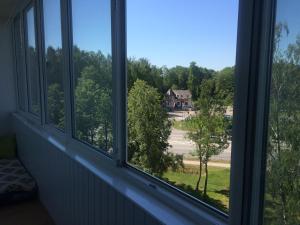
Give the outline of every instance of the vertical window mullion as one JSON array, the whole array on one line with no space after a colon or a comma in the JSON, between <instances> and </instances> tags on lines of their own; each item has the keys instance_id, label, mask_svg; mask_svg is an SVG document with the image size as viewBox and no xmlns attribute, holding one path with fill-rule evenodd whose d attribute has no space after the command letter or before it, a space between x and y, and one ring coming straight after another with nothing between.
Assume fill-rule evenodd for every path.
<instances>
[{"instance_id":1,"label":"vertical window mullion","mask_svg":"<svg viewBox=\"0 0 300 225\"><path fill-rule=\"evenodd\" d=\"M270 71L270 59L272 52L272 31L272 23L274 7L274 1L260 1L255 0L247 2L240 1L239 30L238 34L237 57L236 82L237 86L235 99L234 114L233 139L231 179L230 194L230 225L245 224L261 224L261 214L263 199L263 183L264 175L263 166L266 143L266 125L268 86Z\"/></svg>"},{"instance_id":2,"label":"vertical window mullion","mask_svg":"<svg viewBox=\"0 0 300 225\"><path fill-rule=\"evenodd\" d=\"M73 124L72 105L73 105L72 100L73 93L72 88L73 87L72 82L72 66L71 62L72 44L71 33L72 35L71 18L71 5L69 0L67 1L60 1L61 3L61 13L62 35L62 42L64 65L64 77L65 99L65 131L68 138L72 138L73 134L72 128L73 130L74 128Z\"/></svg>"},{"instance_id":3,"label":"vertical window mullion","mask_svg":"<svg viewBox=\"0 0 300 225\"><path fill-rule=\"evenodd\" d=\"M41 121L43 125L44 125L46 121L46 110L47 112L46 102L47 102L45 97L47 91L45 86L46 80L45 74L44 71L44 59L43 55L44 51L44 35L43 14L43 4L41 0L35 2L36 25L36 30L37 36L36 34L37 42L37 53L39 72L39 81L40 89L39 87L40 93L40 105L41 113L40 111Z\"/></svg>"},{"instance_id":4,"label":"vertical window mullion","mask_svg":"<svg viewBox=\"0 0 300 225\"><path fill-rule=\"evenodd\" d=\"M37 120L41 123L42 106L41 105L41 81L40 61L39 57L40 51L40 44L38 34L40 30L39 29L37 10L37 2L33 1L25 8L24 13L24 17L25 53L26 70L27 80L28 105L29 116L36 120ZM30 24L28 19L31 19Z\"/></svg>"},{"instance_id":5,"label":"vertical window mullion","mask_svg":"<svg viewBox=\"0 0 300 225\"><path fill-rule=\"evenodd\" d=\"M25 107L24 100L24 95L22 99L20 94L24 94L25 93L21 93L22 88L21 87L22 83L21 76L22 76L21 71L22 73L20 66L22 62L21 58L18 57L18 53L20 55L22 51L21 40L20 38L21 34L21 29L20 31L21 25L21 17L22 16L18 15L14 18L12 31L13 45L13 54L15 66L14 67L15 92L17 101L17 105L18 109L23 111L25 110L24 105ZM19 42L17 44L17 41L19 38ZM17 39L17 35L18 36L18 39ZM20 52L17 51L19 50Z\"/></svg>"},{"instance_id":6,"label":"vertical window mullion","mask_svg":"<svg viewBox=\"0 0 300 225\"><path fill-rule=\"evenodd\" d=\"M22 10L20 13L21 26L20 30L21 34L21 50L22 58L21 67L23 71L24 81L23 85L24 91L24 98L25 112L27 112L29 111L28 107L29 101L28 91L28 87L27 82L28 84L28 78L26 66L26 50L25 41L26 43L25 34L25 28L26 24L24 18L24 13Z\"/></svg>"},{"instance_id":7,"label":"vertical window mullion","mask_svg":"<svg viewBox=\"0 0 300 225\"><path fill-rule=\"evenodd\" d=\"M266 150L267 146L268 118L269 98L270 92L271 72L272 68L273 44L273 37L275 18L275 11L276 5L275 0L270 1L264 1L264 10L262 13L262 21L260 47L260 61L259 65L257 91L257 102L255 140L253 168L251 209L250 220L250 224L254 225L263 223L262 219L264 198L264 188L265 170Z\"/></svg>"},{"instance_id":8,"label":"vertical window mullion","mask_svg":"<svg viewBox=\"0 0 300 225\"><path fill-rule=\"evenodd\" d=\"M235 78L236 87L234 100L233 131L231 161L230 195L229 212L229 224L234 225L244 224L244 214L247 203L247 199L245 199L245 192L247 180L250 172L247 167L247 162L251 159L246 157L249 149L247 145L247 140L249 136L247 129L248 115L248 110L252 110L249 101L249 97L251 77L251 69L250 71L252 46L253 24L255 10L254 7L255 0L251 0L249 1L240 1L239 10L239 14L237 46Z\"/></svg>"},{"instance_id":9,"label":"vertical window mullion","mask_svg":"<svg viewBox=\"0 0 300 225\"><path fill-rule=\"evenodd\" d=\"M118 165L125 165L126 161L127 149L127 110L127 88L126 55L126 18L125 14L126 6L125 7L126 1L111 0L112 10L112 32L113 66L113 111L114 117L113 122L114 130L113 128L114 136L114 151L115 157Z\"/></svg>"}]
</instances>

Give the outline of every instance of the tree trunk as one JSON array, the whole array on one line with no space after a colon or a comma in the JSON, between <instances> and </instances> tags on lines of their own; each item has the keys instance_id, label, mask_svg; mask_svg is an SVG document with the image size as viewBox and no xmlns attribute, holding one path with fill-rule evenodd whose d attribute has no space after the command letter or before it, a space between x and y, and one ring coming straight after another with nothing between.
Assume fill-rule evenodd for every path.
<instances>
[{"instance_id":1,"label":"tree trunk","mask_svg":"<svg viewBox=\"0 0 300 225\"><path fill-rule=\"evenodd\" d=\"M199 187L202 175L202 166L203 162L202 164L202 159L200 159L199 170L199 175L197 183L195 189L195 191L199 191Z\"/></svg>"},{"instance_id":2,"label":"tree trunk","mask_svg":"<svg viewBox=\"0 0 300 225\"><path fill-rule=\"evenodd\" d=\"M283 225L287 225L286 210L286 199L285 194L281 189L280 187L280 193L281 207L282 215Z\"/></svg>"},{"instance_id":3,"label":"tree trunk","mask_svg":"<svg viewBox=\"0 0 300 225\"><path fill-rule=\"evenodd\" d=\"M108 151L108 134L107 123L105 120L105 150Z\"/></svg>"},{"instance_id":4,"label":"tree trunk","mask_svg":"<svg viewBox=\"0 0 300 225\"><path fill-rule=\"evenodd\" d=\"M208 162L206 160L205 163L205 172L206 174L204 188L204 195L206 198L207 194L207 190L208 176L208 165L207 167Z\"/></svg>"}]
</instances>

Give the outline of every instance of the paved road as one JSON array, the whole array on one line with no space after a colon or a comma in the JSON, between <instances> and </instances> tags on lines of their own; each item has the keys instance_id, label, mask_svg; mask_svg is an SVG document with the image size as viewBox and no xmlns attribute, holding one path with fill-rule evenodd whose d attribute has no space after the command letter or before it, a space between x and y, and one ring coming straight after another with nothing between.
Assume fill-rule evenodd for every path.
<instances>
[{"instance_id":1,"label":"paved road","mask_svg":"<svg viewBox=\"0 0 300 225\"><path fill-rule=\"evenodd\" d=\"M171 134L169 138L169 143L172 147L169 148L169 151L178 154L182 154L186 155L191 153L192 151L196 149L196 147L194 143L186 138L187 131L180 130L173 128L172 129L172 130ZM210 159L215 160L229 161L231 156L231 141L230 144L228 148L223 151L220 155L212 157L213 158Z\"/></svg>"},{"instance_id":2,"label":"paved road","mask_svg":"<svg viewBox=\"0 0 300 225\"><path fill-rule=\"evenodd\" d=\"M213 162L212 162L208 162L208 166L218 167L225 168L230 168L230 163ZM199 166L199 161L193 160L183 160L183 163L186 165L195 165Z\"/></svg>"},{"instance_id":3,"label":"paved road","mask_svg":"<svg viewBox=\"0 0 300 225\"><path fill-rule=\"evenodd\" d=\"M170 151L174 153L181 154L187 154L196 149L195 143L191 141L186 138L185 139L187 132L182 130L172 128L172 131L168 141L171 146Z\"/></svg>"}]
</instances>

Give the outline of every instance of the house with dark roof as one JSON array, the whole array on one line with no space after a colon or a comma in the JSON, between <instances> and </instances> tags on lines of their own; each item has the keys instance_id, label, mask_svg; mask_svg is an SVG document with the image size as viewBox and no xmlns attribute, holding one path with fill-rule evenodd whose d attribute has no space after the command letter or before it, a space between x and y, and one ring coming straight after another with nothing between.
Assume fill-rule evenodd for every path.
<instances>
[{"instance_id":1,"label":"house with dark roof","mask_svg":"<svg viewBox=\"0 0 300 225\"><path fill-rule=\"evenodd\" d=\"M176 110L187 109L192 108L192 95L190 91L188 90L175 90L169 89L165 95L165 105L168 109L172 110Z\"/></svg>"}]
</instances>

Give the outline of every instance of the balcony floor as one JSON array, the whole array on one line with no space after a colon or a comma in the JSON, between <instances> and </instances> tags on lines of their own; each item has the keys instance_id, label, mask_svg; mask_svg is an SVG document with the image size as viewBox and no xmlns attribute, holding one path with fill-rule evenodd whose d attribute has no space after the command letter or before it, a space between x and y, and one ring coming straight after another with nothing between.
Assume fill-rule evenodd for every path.
<instances>
[{"instance_id":1,"label":"balcony floor","mask_svg":"<svg viewBox=\"0 0 300 225\"><path fill-rule=\"evenodd\" d=\"M29 201L27 202L9 205L0 207L0 224L11 225L55 225L53 221L42 204L37 200L32 200L34 201Z\"/></svg>"}]
</instances>

